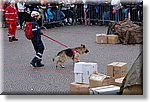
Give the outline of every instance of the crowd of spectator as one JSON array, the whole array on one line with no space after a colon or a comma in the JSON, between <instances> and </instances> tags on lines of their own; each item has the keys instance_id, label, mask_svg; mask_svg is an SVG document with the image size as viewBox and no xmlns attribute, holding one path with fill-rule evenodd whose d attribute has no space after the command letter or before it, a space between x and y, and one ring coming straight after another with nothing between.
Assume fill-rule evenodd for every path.
<instances>
[{"instance_id":1,"label":"crowd of spectator","mask_svg":"<svg viewBox=\"0 0 150 102\"><path fill-rule=\"evenodd\" d=\"M79 3L75 3L71 4L68 2L63 3L62 1L61 3L55 2L47 2L44 0L39 1L41 2L28 2L25 0L17 0L16 5L16 7L18 11L18 25L22 30L24 23L30 21L30 13L33 11L39 11L42 17L41 18L38 22L40 26L43 26L47 24L53 24L56 22L57 22L61 25L70 25L77 24L94 25L99 23L100 24L107 24L108 21L118 21L130 19L135 22L142 22L143 20L143 2L139 3L129 4L123 4L123 3L116 6L114 6L109 3L84 3L83 2ZM0 2L0 11L2 14L1 26L3 24L4 26L5 22L5 15L4 17L5 8L9 5L9 1L8 3L7 0L4 2Z\"/></svg>"}]
</instances>

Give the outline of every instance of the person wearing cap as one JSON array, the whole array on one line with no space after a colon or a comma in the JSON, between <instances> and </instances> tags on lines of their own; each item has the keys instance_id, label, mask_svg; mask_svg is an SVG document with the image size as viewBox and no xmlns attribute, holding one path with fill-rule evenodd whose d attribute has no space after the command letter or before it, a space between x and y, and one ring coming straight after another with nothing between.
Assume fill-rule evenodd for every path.
<instances>
[{"instance_id":1,"label":"person wearing cap","mask_svg":"<svg viewBox=\"0 0 150 102\"><path fill-rule=\"evenodd\" d=\"M9 3L11 4L5 9L5 14L6 22L8 25L8 32L9 42L18 41L18 38L17 40L15 36L17 35L16 34L16 26L18 25L16 25L18 17L17 16L17 11L15 5L15 1L13 0Z\"/></svg>"},{"instance_id":2,"label":"person wearing cap","mask_svg":"<svg viewBox=\"0 0 150 102\"><path fill-rule=\"evenodd\" d=\"M36 53L35 57L34 57L30 63L33 67L42 67L45 65L41 63L42 59L42 56L45 48L44 47L43 43L41 39L41 35L44 33L42 33L40 28L37 22L40 18L40 13L36 11L32 11L31 16L33 18L32 23L32 32L34 36L35 37L31 38L31 41L33 45L34 49Z\"/></svg>"}]
</instances>

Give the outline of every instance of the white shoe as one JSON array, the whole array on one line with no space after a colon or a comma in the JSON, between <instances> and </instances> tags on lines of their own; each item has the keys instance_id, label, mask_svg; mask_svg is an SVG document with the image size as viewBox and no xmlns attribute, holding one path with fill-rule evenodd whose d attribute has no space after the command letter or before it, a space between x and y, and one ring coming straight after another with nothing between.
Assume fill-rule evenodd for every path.
<instances>
[{"instance_id":1,"label":"white shoe","mask_svg":"<svg viewBox=\"0 0 150 102\"><path fill-rule=\"evenodd\" d=\"M18 25L17 28L20 28L20 25Z\"/></svg>"}]
</instances>

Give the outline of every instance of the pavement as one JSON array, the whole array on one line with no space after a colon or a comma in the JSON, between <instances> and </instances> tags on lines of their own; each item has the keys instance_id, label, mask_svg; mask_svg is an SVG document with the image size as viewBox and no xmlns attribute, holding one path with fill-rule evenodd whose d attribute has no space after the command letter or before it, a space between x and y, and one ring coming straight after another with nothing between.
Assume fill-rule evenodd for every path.
<instances>
[{"instance_id":1,"label":"pavement","mask_svg":"<svg viewBox=\"0 0 150 102\"><path fill-rule=\"evenodd\" d=\"M26 39L23 30L17 29L17 32L16 37L20 40L16 42L9 42L8 40L7 33L7 29L5 28L1 28L3 36L3 54L4 52L3 60L4 64L3 67L4 76L3 80L4 80L4 90L2 94L58 94L66 94L66 95L70 94L69 84L74 81L74 76L73 71L74 69L72 61L70 60L69 59L67 63L65 63L65 68L63 69L59 67L56 69L54 64L52 60L58 52L66 48L44 37L42 37L43 42L45 46L45 49L43 57L43 62L45 66L41 68L34 68L30 65L30 61L31 61L35 54L31 41ZM87 48L88 48L90 52L81 56L80 59L83 62L94 62L98 64L98 72L105 74L106 74L107 64L118 61L119 62L126 62L128 66L128 71L142 50L143 49L141 44L128 45L116 44L117 45L109 44L96 44L95 39L95 35L99 33L106 33L107 31L107 27L105 26L92 26L76 25L74 26L66 26L48 29L47 30L43 30L44 33L53 38L72 48L73 47L77 47L81 45L81 44L85 44Z\"/></svg>"}]
</instances>

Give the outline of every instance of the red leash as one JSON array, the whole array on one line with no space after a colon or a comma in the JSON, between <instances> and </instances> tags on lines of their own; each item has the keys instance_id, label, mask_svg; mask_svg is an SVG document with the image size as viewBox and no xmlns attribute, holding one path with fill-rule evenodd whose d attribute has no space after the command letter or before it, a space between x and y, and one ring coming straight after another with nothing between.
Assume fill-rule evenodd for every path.
<instances>
[{"instance_id":1,"label":"red leash","mask_svg":"<svg viewBox=\"0 0 150 102\"><path fill-rule=\"evenodd\" d=\"M67 48L70 48L68 46L52 38L44 34L42 34L42 35L55 42Z\"/></svg>"},{"instance_id":2,"label":"red leash","mask_svg":"<svg viewBox=\"0 0 150 102\"><path fill-rule=\"evenodd\" d=\"M52 38L44 34L42 34L42 35L55 42L67 48L70 48L68 46ZM78 52L79 53L77 50L72 50L73 53Z\"/></svg>"}]
</instances>

